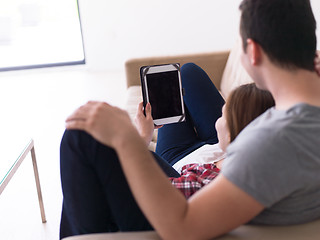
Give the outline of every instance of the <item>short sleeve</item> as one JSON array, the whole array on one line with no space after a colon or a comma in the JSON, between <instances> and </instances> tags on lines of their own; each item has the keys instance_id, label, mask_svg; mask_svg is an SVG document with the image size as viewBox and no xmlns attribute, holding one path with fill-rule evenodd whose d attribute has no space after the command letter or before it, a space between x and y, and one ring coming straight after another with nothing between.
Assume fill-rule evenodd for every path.
<instances>
[{"instance_id":1,"label":"short sleeve","mask_svg":"<svg viewBox=\"0 0 320 240\"><path fill-rule=\"evenodd\" d=\"M294 182L296 178L292 177L297 169L297 163L294 149L292 149L292 145L288 144L288 140L285 133L273 131L267 128L265 129L251 129L247 131L243 131L232 144L228 147L228 152L222 168L222 174L230 181L266 207L270 207L296 190L298 183Z\"/></svg>"}]
</instances>

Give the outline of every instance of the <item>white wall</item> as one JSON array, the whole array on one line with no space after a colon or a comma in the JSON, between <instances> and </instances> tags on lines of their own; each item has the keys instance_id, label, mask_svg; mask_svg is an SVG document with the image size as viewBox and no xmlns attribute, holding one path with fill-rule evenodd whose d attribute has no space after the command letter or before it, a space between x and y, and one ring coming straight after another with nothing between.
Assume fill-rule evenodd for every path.
<instances>
[{"instance_id":1,"label":"white wall","mask_svg":"<svg viewBox=\"0 0 320 240\"><path fill-rule=\"evenodd\" d=\"M163 0L159 1L141 0L79 0L86 54L87 64L88 68L94 70L123 70L124 63L127 59L137 57L180 54L230 49L233 45L238 35L239 17L238 5L242 0ZM320 27L320 0L311 0L316 17ZM317 30L318 39L320 39L320 32Z\"/></svg>"},{"instance_id":2,"label":"white wall","mask_svg":"<svg viewBox=\"0 0 320 240\"><path fill-rule=\"evenodd\" d=\"M227 49L232 46L238 33L238 4L239 0L206 0L197 1L191 0L163 0L159 1L141 0L80 0L79 4L81 14L88 67L95 69L122 69L125 60L134 57L180 54L198 52L203 52L221 49Z\"/></svg>"},{"instance_id":3,"label":"white wall","mask_svg":"<svg viewBox=\"0 0 320 240\"><path fill-rule=\"evenodd\" d=\"M320 50L320 1L318 0L311 0L311 4L313 9L313 12L315 16L317 24L317 32L316 30L317 38L317 49Z\"/></svg>"}]
</instances>

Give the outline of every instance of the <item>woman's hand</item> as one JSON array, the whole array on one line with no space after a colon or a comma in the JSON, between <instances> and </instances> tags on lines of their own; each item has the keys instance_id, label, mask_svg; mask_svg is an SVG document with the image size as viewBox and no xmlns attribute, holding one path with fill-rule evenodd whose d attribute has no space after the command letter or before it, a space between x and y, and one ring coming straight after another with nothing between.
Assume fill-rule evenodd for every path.
<instances>
[{"instance_id":1,"label":"woman's hand","mask_svg":"<svg viewBox=\"0 0 320 240\"><path fill-rule=\"evenodd\" d=\"M316 57L314 61L315 65L315 69L318 75L320 76L320 51L318 50L316 54Z\"/></svg>"},{"instance_id":2,"label":"woman's hand","mask_svg":"<svg viewBox=\"0 0 320 240\"><path fill-rule=\"evenodd\" d=\"M137 113L135 119L136 126L138 131L140 135L145 141L148 146L149 144L152 139L154 129L158 129L159 128L163 126L155 126L153 120L151 113L151 107L150 103L147 103L145 111L146 115L144 115L144 111L143 102L141 102L138 106Z\"/></svg>"},{"instance_id":3,"label":"woman's hand","mask_svg":"<svg viewBox=\"0 0 320 240\"><path fill-rule=\"evenodd\" d=\"M129 115L125 111L118 108L102 102L89 102L79 108L71 115L66 119L66 129L76 129L85 131L94 137L98 141L105 145L115 148L120 145L128 138L132 138L136 136L140 138L137 132L130 119Z\"/></svg>"}]
</instances>

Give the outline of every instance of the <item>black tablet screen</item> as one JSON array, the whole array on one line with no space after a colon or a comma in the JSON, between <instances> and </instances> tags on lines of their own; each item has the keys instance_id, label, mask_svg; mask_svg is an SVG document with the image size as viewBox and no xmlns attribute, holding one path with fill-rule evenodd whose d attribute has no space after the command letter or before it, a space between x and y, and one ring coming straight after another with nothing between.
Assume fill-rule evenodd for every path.
<instances>
[{"instance_id":1,"label":"black tablet screen","mask_svg":"<svg viewBox=\"0 0 320 240\"><path fill-rule=\"evenodd\" d=\"M182 115L182 106L180 92L178 71L169 71L165 72L148 74L147 73L146 78L148 89L149 100L152 108L152 115L153 119L156 119L172 117Z\"/></svg>"}]
</instances>

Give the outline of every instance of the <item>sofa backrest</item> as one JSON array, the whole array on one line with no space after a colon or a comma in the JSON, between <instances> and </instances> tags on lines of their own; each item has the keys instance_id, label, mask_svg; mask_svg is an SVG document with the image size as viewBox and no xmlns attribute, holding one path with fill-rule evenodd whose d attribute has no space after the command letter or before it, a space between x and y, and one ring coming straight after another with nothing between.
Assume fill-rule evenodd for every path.
<instances>
[{"instance_id":1,"label":"sofa backrest","mask_svg":"<svg viewBox=\"0 0 320 240\"><path fill-rule=\"evenodd\" d=\"M240 38L238 40L232 49L231 49L229 57L224 70L223 76L222 76L220 89L222 94L225 98L227 98L231 91L235 88L243 84L253 82L252 78L250 77L242 65L241 60L242 47Z\"/></svg>"},{"instance_id":2,"label":"sofa backrest","mask_svg":"<svg viewBox=\"0 0 320 240\"><path fill-rule=\"evenodd\" d=\"M183 55L150 57L131 59L126 61L125 65L127 85L128 88L132 86L140 86L140 67L142 66L163 64L170 63L179 63L182 65L189 62L192 62L204 69L212 81L225 98L227 98L231 91L238 86L243 84L252 82L253 81L241 64L241 60L240 58L242 50L240 38L231 50L232 51L225 51L193 54Z\"/></svg>"},{"instance_id":3,"label":"sofa backrest","mask_svg":"<svg viewBox=\"0 0 320 240\"><path fill-rule=\"evenodd\" d=\"M182 65L189 62L192 62L204 69L210 78L219 90L220 90L221 79L223 74L226 63L229 55L229 51L222 51L220 52L204 53L181 55L171 56L151 57L131 59L125 62L125 66L127 86L128 88L132 86L140 85L140 67L142 66L163 64L170 63L180 63L182 67Z\"/></svg>"}]
</instances>

